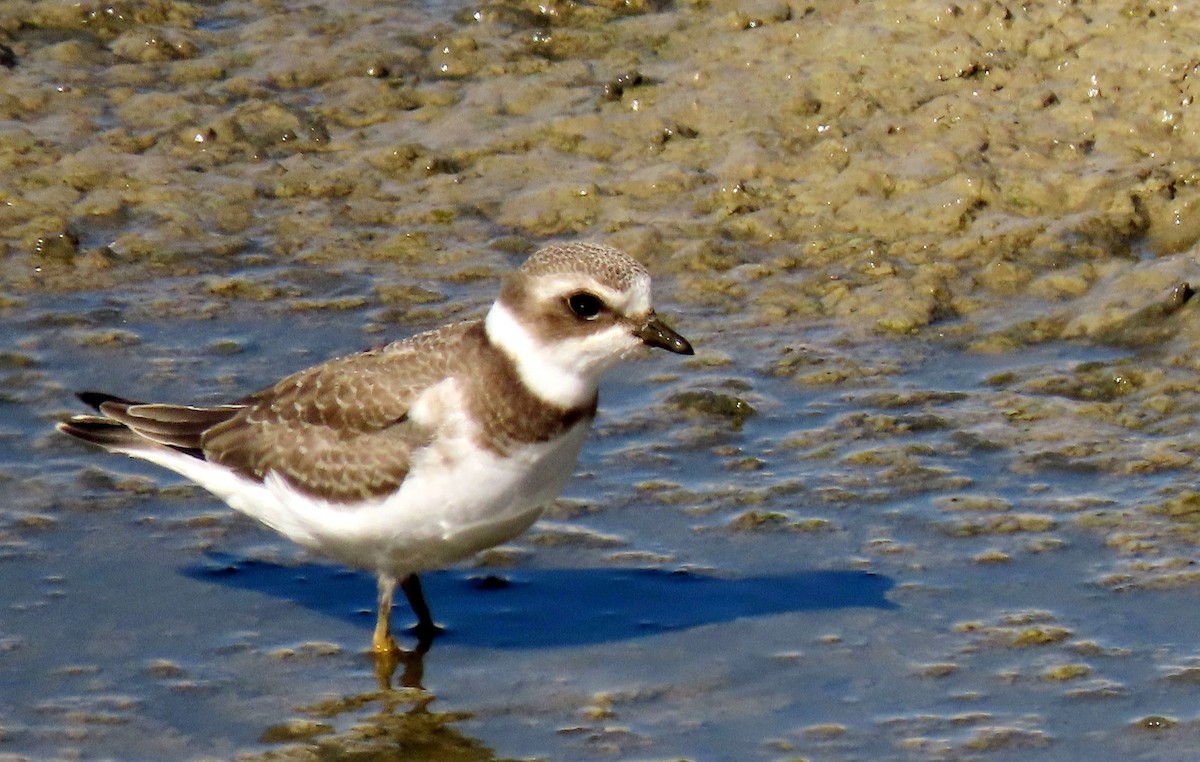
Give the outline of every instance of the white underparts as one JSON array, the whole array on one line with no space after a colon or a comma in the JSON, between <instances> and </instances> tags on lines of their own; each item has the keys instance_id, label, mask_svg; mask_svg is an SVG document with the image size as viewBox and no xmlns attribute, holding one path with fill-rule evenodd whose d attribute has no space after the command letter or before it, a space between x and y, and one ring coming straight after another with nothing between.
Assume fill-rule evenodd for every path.
<instances>
[{"instance_id":1,"label":"white underparts","mask_svg":"<svg viewBox=\"0 0 1200 762\"><path fill-rule=\"evenodd\" d=\"M398 576L433 568L443 568L477 552L509 540L526 530L539 516L543 507L557 496L573 470L589 424L582 421L565 434L550 441L531 444L504 458L475 445L469 436L453 433L418 453L408 477L395 493L348 503L334 503L300 491L274 471L261 482L239 474L224 466L154 444L120 451L172 470L205 488L239 512L249 515L304 547L348 565Z\"/></svg>"}]
</instances>

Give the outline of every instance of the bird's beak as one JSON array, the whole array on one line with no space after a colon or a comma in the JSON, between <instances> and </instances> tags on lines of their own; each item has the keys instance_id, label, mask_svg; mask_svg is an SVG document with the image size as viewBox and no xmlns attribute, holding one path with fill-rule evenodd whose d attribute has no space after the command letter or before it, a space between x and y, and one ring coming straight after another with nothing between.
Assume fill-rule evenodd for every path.
<instances>
[{"instance_id":1,"label":"bird's beak","mask_svg":"<svg viewBox=\"0 0 1200 762\"><path fill-rule=\"evenodd\" d=\"M694 355L694 350L688 341L669 327L654 315L636 334L646 345L661 348L677 354Z\"/></svg>"}]
</instances>

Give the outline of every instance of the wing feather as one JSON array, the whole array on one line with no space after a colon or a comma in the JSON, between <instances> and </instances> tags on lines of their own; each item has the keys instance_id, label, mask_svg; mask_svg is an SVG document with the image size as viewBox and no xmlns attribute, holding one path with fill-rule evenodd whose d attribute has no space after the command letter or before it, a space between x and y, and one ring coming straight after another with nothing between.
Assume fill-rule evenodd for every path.
<instances>
[{"instance_id":1,"label":"wing feather","mask_svg":"<svg viewBox=\"0 0 1200 762\"><path fill-rule=\"evenodd\" d=\"M203 432L201 443L205 457L259 480L274 472L298 489L339 502L374 497L396 489L408 474L413 452L430 441L434 432L412 421L407 413L422 392L452 375L471 346L469 324L460 324L391 344L383 349L342 357L299 372L243 400L237 414Z\"/></svg>"},{"instance_id":2,"label":"wing feather","mask_svg":"<svg viewBox=\"0 0 1200 762\"><path fill-rule=\"evenodd\" d=\"M236 403L210 407L142 403L98 392L82 392L79 398L101 414L74 417L58 425L61 431L102 446L134 454L141 449L165 446L227 467L260 482L273 473L300 490L340 503L379 496L398 488L408 473L414 451L430 442L435 432L410 419L409 410L426 390L458 373L465 359L479 355L486 340L479 321L448 326L394 343L380 349L337 358L299 372Z\"/></svg>"}]
</instances>

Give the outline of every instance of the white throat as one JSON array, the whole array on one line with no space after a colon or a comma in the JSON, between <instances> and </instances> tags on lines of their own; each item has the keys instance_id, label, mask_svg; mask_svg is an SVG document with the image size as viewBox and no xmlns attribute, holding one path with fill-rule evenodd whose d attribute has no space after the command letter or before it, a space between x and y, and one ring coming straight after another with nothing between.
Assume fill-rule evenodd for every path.
<instances>
[{"instance_id":1,"label":"white throat","mask_svg":"<svg viewBox=\"0 0 1200 762\"><path fill-rule=\"evenodd\" d=\"M560 355L569 348L547 346L530 335L506 306L496 301L487 314L484 325L489 340L512 360L523 383L536 395L546 401L565 408L572 408L589 403L596 392L597 382L592 374L573 369Z\"/></svg>"}]
</instances>

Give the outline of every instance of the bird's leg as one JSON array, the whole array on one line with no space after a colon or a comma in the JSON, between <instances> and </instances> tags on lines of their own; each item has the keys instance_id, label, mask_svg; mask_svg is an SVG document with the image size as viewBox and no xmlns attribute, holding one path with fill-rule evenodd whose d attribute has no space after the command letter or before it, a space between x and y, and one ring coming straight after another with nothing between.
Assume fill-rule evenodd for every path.
<instances>
[{"instance_id":1,"label":"bird's leg","mask_svg":"<svg viewBox=\"0 0 1200 762\"><path fill-rule=\"evenodd\" d=\"M412 609L418 620L413 630L421 643L427 643L440 631L432 618L431 613L425 598L419 577L414 573L406 576L400 580L400 587L404 592Z\"/></svg>"},{"instance_id":2,"label":"bird's leg","mask_svg":"<svg viewBox=\"0 0 1200 762\"><path fill-rule=\"evenodd\" d=\"M378 577L378 602L377 621L373 637L373 649L376 654L390 654L398 650L390 631L390 622L394 591L397 581L393 576L381 574Z\"/></svg>"},{"instance_id":3,"label":"bird's leg","mask_svg":"<svg viewBox=\"0 0 1200 762\"><path fill-rule=\"evenodd\" d=\"M390 635L390 616L397 579L389 575L380 575L378 579L379 590L378 617L373 639L375 670L379 686L384 690L390 690L396 670L403 663L404 669L399 682L402 687L422 688L421 683L424 667L423 660L431 645L433 637L438 631L424 597L420 581L416 574L410 574L401 579L399 583L418 619L418 623L414 629L418 637L417 648L409 652L400 648Z\"/></svg>"}]
</instances>

